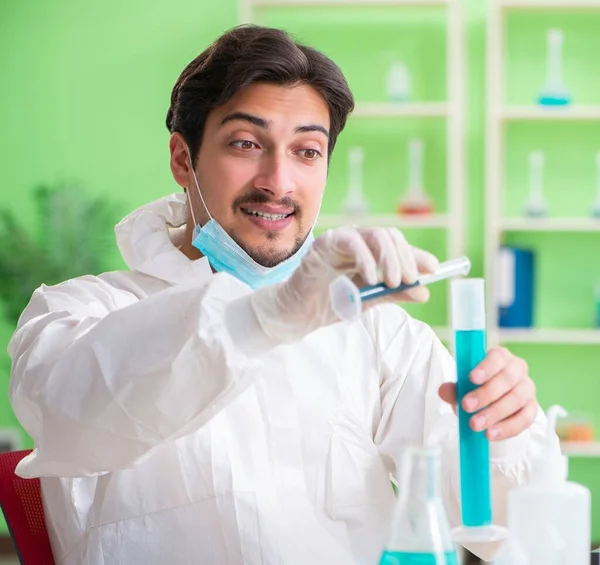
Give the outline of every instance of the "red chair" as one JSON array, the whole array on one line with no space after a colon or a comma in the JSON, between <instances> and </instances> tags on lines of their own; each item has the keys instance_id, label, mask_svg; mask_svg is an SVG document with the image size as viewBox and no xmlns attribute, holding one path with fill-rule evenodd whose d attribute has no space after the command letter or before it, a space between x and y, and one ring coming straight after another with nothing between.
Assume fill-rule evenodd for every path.
<instances>
[{"instance_id":1,"label":"red chair","mask_svg":"<svg viewBox=\"0 0 600 565\"><path fill-rule=\"evenodd\" d=\"M5 518L21 564L26 565L55 565L46 527L42 502L40 483L39 479L23 479L14 474L16 466L21 459L30 453L30 450L0 453L0 506Z\"/></svg>"}]
</instances>

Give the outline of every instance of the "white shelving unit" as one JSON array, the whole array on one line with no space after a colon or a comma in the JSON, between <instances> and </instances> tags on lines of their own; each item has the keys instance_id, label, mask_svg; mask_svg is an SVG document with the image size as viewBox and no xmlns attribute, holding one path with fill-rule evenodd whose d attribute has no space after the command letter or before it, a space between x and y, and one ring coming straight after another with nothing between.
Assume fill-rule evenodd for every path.
<instances>
[{"instance_id":1,"label":"white shelving unit","mask_svg":"<svg viewBox=\"0 0 600 565\"><path fill-rule=\"evenodd\" d=\"M352 115L353 118L396 118L400 117L409 118L443 118L448 116L450 108L448 104L441 102L405 103L401 104L387 103L366 103L357 103L354 111Z\"/></svg>"},{"instance_id":2,"label":"white shelving unit","mask_svg":"<svg viewBox=\"0 0 600 565\"><path fill-rule=\"evenodd\" d=\"M563 441L561 444L561 449L563 454L569 457L578 458L600 458L600 442L573 442Z\"/></svg>"},{"instance_id":3,"label":"white shelving unit","mask_svg":"<svg viewBox=\"0 0 600 565\"><path fill-rule=\"evenodd\" d=\"M382 227L412 228L427 229L447 229L449 224L449 217L444 214L434 214L426 216L413 216L405 217L395 214L379 214L373 215L353 216L341 214L324 214L320 216L318 224L320 228L328 229L350 225L363 227L376 225Z\"/></svg>"},{"instance_id":4,"label":"white shelving unit","mask_svg":"<svg viewBox=\"0 0 600 565\"><path fill-rule=\"evenodd\" d=\"M574 105L566 107L545 108L532 106L507 106L499 109L499 115L502 121L510 122L511 121L596 121L600 120L600 106L590 105Z\"/></svg>"},{"instance_id":5,"label":"white shelving unit","mask_svg":"<svg viewBox=\"0 0 600 565\"><path fill-rule=\"evenodd\" d=\"M321 229L349 225L392 226L400 228L442 229L447 231L447 258L459 257L464 251L463 235L465 167L465 134L464 126L465 88L464 39L461 9L461 0L240 0L240 21L244 23L260 23L256 13L267 8L308 7L318 19L317 7L337 7L342 10L348 7L362 7L372 9L392 6L404 9L427 7L443 10L446 14L447 28L446 38L447 58L447 100L439 102L380 103L358 101L350 120L363 119L383 119L426 118L445 119L447 123L447 177L446 181L448 206L446 214L437 214L427 217L406 217L390 214L356 217L340 215L321 215L318 225ZM448 328L433 328L446 341L449 337Z\"/></svg>"},{"instance_id":6,"label":"white shelving unit","mask_svg":"<svg viewBox=\"0 0 600 565\"><path fill-rule=\"evenodd\" d=\"M600 1L596 0L502 0L499 2L505 10L521 10L526 9L530 11L535 10L547 11L552 10L571 10L581 9L600 8Z\"/></svg>"},{"instance_id":7,"label":"white shelving unit","mask_svg":"<svg viewBox=\"0 0 600 565\"><path fill-rule=\"evenodd\" d=\"M506 218L501 221L500 227L503 232L526 232L530 231L541 232L600 232L600 219L587 218Z\"/></svg>"},{"instance_id":8,"label":"white shelving unit","mask_svg":"<svg viewBox=\"0 0 600 565\"><path fill-rule=\"evenodd\" d=\"M320 7L371 6L395 6L412 7L433 6L438 7L446 5L453 0L249 0L246 13L248 17L241 21L251 21L252 7L289 7L316 6Z\"/></svg>"},{"instance_id":9,"label":"white shelving unit","mask_svg":"<svg viewBox=\"0 0 600 565\"><path fill-rule=\"evenodd\" d=\"M590 329L541 329L503 329L499 330L499 341L505 343L527 343L567 345L568 344L591 345L596 344L600 345L600 330Z\"/></svg>"},{"instance_id":10,"label":"white shelving unit","mask_svg":"<svg viewBox=\"0 0 600 565\"><path fill-rule=\"evenodd\" d=\"M504 329L498 328L498 317L495 282L498 278L495 273L497 252L504 234L510 232L600 232L600 222L590 218L507 218L502 216L502 193L505 176L504 172L505 128L508 123L519 121L600 121L600 105L547 108L534 105L526 106L506 106L504 98L505 89L506 15L515 11L546 12L565 10L600 10L600 0L490 0L487 36L487 114L486 118L485 243L484 251L485 275L488 287L487 298L487 318L490 330L489 340L492 345L497 343L600 344L600 331L589 329Z\"/></svg>"}]
</instances>

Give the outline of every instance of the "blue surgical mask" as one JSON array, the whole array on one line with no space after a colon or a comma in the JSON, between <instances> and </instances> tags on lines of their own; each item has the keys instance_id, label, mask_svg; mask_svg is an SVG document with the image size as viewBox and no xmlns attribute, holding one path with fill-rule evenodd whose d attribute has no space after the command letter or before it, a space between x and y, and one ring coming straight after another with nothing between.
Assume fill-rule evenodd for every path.
<instances>
[{"instance_id":1,"label":"blue surgical mask","mask_svg":"<svg viewBox=\"0 0 600 565\"><path fill-rule=\"evenodd\" d=\"M195 172L192 166L192 172L197 190L203 205L210 219L204 226L200 226L195 219L192 206L190 205L193 221L195 226L192 243L208 260L212 268L218 272L225 272L235 277L254 289L264 286L271 285L288 279L298 267L302 259L314 241L312 230L301 247L290 257L273 267L265 267L259 264L244 251L211 215L203 198Z\"/></svg>"}]
</instances>

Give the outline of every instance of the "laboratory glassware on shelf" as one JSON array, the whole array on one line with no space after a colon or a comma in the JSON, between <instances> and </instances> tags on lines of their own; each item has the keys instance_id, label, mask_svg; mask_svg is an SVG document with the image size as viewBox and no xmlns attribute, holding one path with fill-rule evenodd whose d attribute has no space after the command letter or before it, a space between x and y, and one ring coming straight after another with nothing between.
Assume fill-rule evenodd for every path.
<instances>
[{"instance_id":1,"label":"laboratory glassware on shelf","mask_svg":"<svg viewBox=\"0 0 600 565\"><path fill-rule=\"evenodd\" d=\"M389 66L387 74L387 95L389 102L398 103L408 102L412 96L412 79L406 64L399 60L394 58Z\"/></svg>"},{"instance_id":2,"label":"laboratory glassware on shelf","mask_svg":"<svg viewBox=\"0 0 600 565\"><path fill-rule=\"evenodd\" d=\"M543 194L543 177L545 162L545 157L543 151L532 151L529 156L529 196L524 207L524 212L526 216L536 218L548 216L548 204Z\"/></svg>"},{"instance_id":3,"label":"laboratory glassware on shelf","mask_svg":"<svg viewBox=\"0 0 600 565\"><path fill-rule=\"evenodd\" d=\"M563 81L562 64L562 57L564 37L563 32L559 29L550 29L547 33L547 81L544 88L538 97L538 102L541 106L552 107L569 105L571 101L571 97L566 88Z\"/></svg>"},{"instance_id":4,"label":"laboratory glassware on shelf","mask_svg":"<svg viewBox=\"0 0 600 565\"><path fill-rule=\"evenodd\" d=\"M369 210L369 206L364 194L363 185L363 176L364 150L359 147L354 147L349 150L348 155L348 189L346 197L343 202L342 207L344 213L351 216L368 214Z\"/></svg>"},{"instance_id":5,"label":"laboratory glassware on shelf","mask_svg":"<svg viewBox=\"0 0 600 565\"><path fill-rule=\"evenodd\" d=\"M595 309L594 324L596 328L600 329L600 281L596 281L594 284L594 299Z\"/></svg>"},{"instance_id":6,"label":"laboratory glassware on shelf","mask_svg":"<svg viewBox=\"0 0 600 565\"><path fill-rule=\"evenodd\" d=\"M424 187L423 178L423 162L424 144L422 139L416 138L409 141L408 186L405 194L398 204L398 212L402 215L429 214L433 212L433 202L426 192Z\"/></svg>"},{"instance_id":7,"label":"laboratory glassware on shelf","mask_svg":"<svg viewBox=\"0 0 600 565\"><path fill-rule=\"evenodd\" d=\"M595 188L596 192L595 201L593 206L592 213L593 217L600 219L600 151L596 153L595 161L596 167Z\"/></svg>"}]
</instances>

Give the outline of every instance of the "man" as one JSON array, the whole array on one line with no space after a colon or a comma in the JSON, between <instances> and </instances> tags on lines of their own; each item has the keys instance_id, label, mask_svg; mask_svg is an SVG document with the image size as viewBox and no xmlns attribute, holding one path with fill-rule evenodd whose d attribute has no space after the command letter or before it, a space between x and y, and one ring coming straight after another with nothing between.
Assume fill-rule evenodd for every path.
<instances>
[{"instance_id":1,"label":"man","mask_svg":"<svg viewBox=\"0 0 600 565\"><path fill-rule=\"evenodd\" d=\"M330 307L329 284L341 275L352 277L356 284L384 282L393 287L436 269L436 258L410 246L397 230L342 228L312 240L332 150L354 102L340 69L321 53L296 43L281 31L249 26L228 31L184 70L173 90L168 117L172 174L187 194L170 196L139 209L116 226L118 245L130 270L85 277L35 291L9 347L13 361L11 396L15 412L37 447L16 469L22 477L41 477L53 550L58 565L266 564L271 565L372 564L378 562L394 498L389 479L407 442L444 445L444 497L452 522L460 522L453 360L428 326L412 319L395 303L380 304L342 323ZM504 519L507 489L530 480L530 464L543 439L543 423L525 363L504 350L492 350L471 378L484 386L464 400L465 409L475 413L471 425L492 439L494 505L498 522ZM418 287L392 299L427 301L428 290Z\"/></svg>"}]
</instances>

